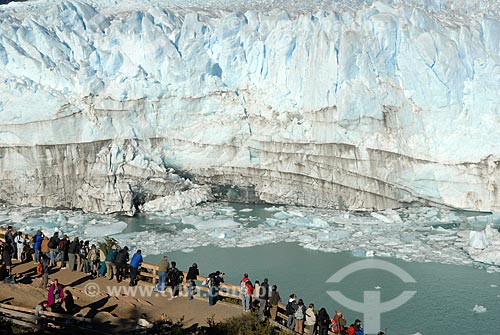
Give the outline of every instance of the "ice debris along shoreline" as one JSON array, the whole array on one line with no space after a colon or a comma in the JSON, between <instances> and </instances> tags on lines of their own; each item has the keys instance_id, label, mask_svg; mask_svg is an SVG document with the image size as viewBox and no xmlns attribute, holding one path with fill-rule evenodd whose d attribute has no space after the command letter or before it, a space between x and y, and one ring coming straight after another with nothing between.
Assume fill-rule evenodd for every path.
<instances>
[{"instance_id":1,"label":"ice debris along shoreline","mask_svg":"<svg viewBox=\"0 0 500 335\"><path fill-rule=\"evenodd\" d=\"M85 239L98 240L104 236L111 236L132 248L141 248L146 255L181 250L188 253L197 247L212 245L223 248L244 247L283 242L294 242L307 249L329 252L351 251L354 256L363 257L377 256L392 257L415 262L433 262L462 265L471 265L475 261L492 265L500 265L500 234L497 228L500 223L500 216L465 213L433 208L413 208L381 211L376 213L349 212L288 206L279 207L258 205L254 207L221 203L211 203L192 208L151 214L127 219L126 223L118 217L88 214L82 212L10 206L3 206L0 210L0 225L12 224L18 229L29 232L41 229L50 235L56 229L72 236L78 235ZM499 266L486 266L488 271L500 271Z\"/></svg>"}]
</instances>

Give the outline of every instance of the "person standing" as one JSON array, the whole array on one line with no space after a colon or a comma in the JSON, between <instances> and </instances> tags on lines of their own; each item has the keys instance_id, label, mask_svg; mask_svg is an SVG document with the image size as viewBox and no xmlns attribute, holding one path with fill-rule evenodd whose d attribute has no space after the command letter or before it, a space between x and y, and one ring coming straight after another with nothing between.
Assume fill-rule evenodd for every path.
<instances>
[{"instance_id":1,"label":"person standing","mask_svg":"<svg viewBox=\"0 0 500 335\"><path fill-rule=\"evenodd\" d=\"M87 267L87 259L89 248L89 241L85 241L81 240L80 242L78 255L76 255L77 261L77 271L86 273L88 272Z\"/></svg>"},{"instance_id":2,"label":"person standing","mask_svg":"<svg viewBox=\"0 0 500 335\"><path fill-rule=\"evenodd\" d=\"M7 273L7 277L10 277L12 273L11 271L12 269L12 256L13 250L12 245L6 242L4 245L2 256L2 259L6 269Z\"/></svg>"},{"instance_id":3,"label":"person standing","mask_svg":"<svg viewBox=\"0 0 500 335\"><path fill-rule=\"evenodd\" d=\"M58 248L61 261L61 269L66 269L66 263L68 262L69 258L68 252L69 248L69 240L68 235L64 234L62 240L61 238L59 244Z\"/></svg>"},{"instance_id":4,"label":"person standing","mask_svg":"<svg viewBox=\"0 0 500 335\"><path fill-rule=\"evenodd\" d=\"M361 323L361 320L357 319L356 319L354 323L350 325L347 331L348 335L364 335L364 331L363 327Z\"/></svg>"},{"instance_id":5,"label":"person standing","mask_svg":"<svg viewBox=\"0 0 500 335\"><path fill-rule=\"evenodd\" d=\"M128 246L126 246L120 250L117 254L114 262L116 266L117 272L117 277L116 275L117 282L120 282L125 279L127 275L127 271L128 267L127 264L129 260Z\"/></svg>"},{"instance_id":6,"label":"person standing","mask_svg":"<svg viewBox=\"0 0 500 335\"><path fill-rule=\"evenodd\" d=\"M49 269L50 265L50 261L49 257L44 254L43 253L40 257L40 262L42 266L42 275L40 288L45 289L43 290L47 289L48 281Z\"/></svg>"},{"instance_id":7,"label":"person standing","mask_svg":"<svg viewBox=\"0 0 500 335\"><path fill-rule=\"evenodd\" d=\"M182 282L183 278L183 273L179 270L177 269L175 260L174 262L173 260L169 269L167 272L167 284L171 289L171 293L173 298L176 298L179 294L179 286Z\"/></svg>"},{"instance_id":8,"label":"person standing","mask_svg":"<svg viewBox=\"0 0 500 335\"><path fill-rule=\"evenodd\" d=\"M266 306L269 299L269 287L268 278L265 278L261 284L260 287L258 297L260 304L259 316L264 316L266 310Z\"/></svg>"},{"instance_id":9,"label":"person standing","mask_svg":"<svg viewBox=\"0 0 500 335\"><path fill-rule=\"evenodd\" d=\"M97 249L95 244L92 244L89 250L89 252L87 256L87 260L89 265L89 271L92 276L95 277L97 276L97 263L98 258Z\"/></svg>"},{"instance_id":10,"label":"person standing","mask_svg":"<svg viewBox=\"0 0 500 335\"><path fill-rule=\"evenodd\" d=\"M166 286L166 276L168 269L169 271L169 265L168 258L165 254L162 259L160 261L158 267L158 273L159 279L158 283L156 287L156 291L164 293Z\"/></svg>"},{"instance_id":11,"label":"person standing","mask_svg":"<svg viewBox=\"0 0 500 335\"><path fill-rule=\"evenodd\" d=\"M314 306L314 304L310 304L305 314L305 324L306 334L311 335L313 335L315 331L316 319L316 312Z\"/></svg>"},{"instance_id":12,"label":"person standing","mask_svg":"<svg viewBox=\"0 0 500 335\"><path fill-rule=\"evenodd\" d=\"M39 261L39 255L41 251L41 246L43 239L43 233L40 231L42 230L38 230L36 234L35 234L33 246L34 252L34 262L36 265Z\"/></svg>"},{"instance_id":13,"label":"person standing","mask_svg":"<svg viewBox=\"0 0 500 335\"><path fill-rule=\"evenodd\" d=\"M271 304L270 310L270 314L271 320L276 321L276 319L278 308L279 302L281 302L281 298L276 285L272 286L271 296L269 300L270 306Z\"/></svg>"},{"instance_id":14,"label":"person standing","mask_svg":"<svg viewBox=\"0 0 500 335\"><path fill-rule=\"evenodd\" d=\"M187 274L186 279L189 283L188 292L188 299L192 301L194 294L196 294L196 281L199 275L199 270L197 264L198 263L193 263L193 264L189 269Z\"/></svg>"},{"instance_id":15,"label":"person standing","mask_svg":"<svg viewBox=\"0 0 500 335\"><path fill-rule=\"evenodd\" d=\"M294 329L295 325L295 313L296 311L298 306L296 300L296 295L294 294L290 294L288 302L286 306L286 311L288 319L287 322L287 328L292 329Z\"/></svg>"},{"instance_id":16,"label":"person standing","mask_svg":"<svg viewBox=\"0 0 500 335\"><path fill-rule=\"evenodd\" d=\"M346 321L341 311L339 310L338 312L337 310L331 322L330 330L335 334L341 334L342 330L344 330L346 326Z\"/></svg>"},{"instance_id":17,"label":"person standing","mask_svg":"<svg viewBox=\"0 0 500 335\"><path fill-rule=\"evenodd\" d=\"M256 280L254 284L253 290L251 298L252 302L252 306L255 310L255 307L259 306L259 310L255 311L258 313L260 309L260 302L259 297L261 285L260 286L260 281Z\"/></svg>"},{"instance_id":18,"label":"person standing","mask_svg":"<svg viewBox=\"0 0 500 335\"><path fill-rule=\"evenodd\" d=\"M10 245L11 246L10 250L12 250L11 259L17 256L17 251L16 253L17 246L15 242L14 241L15 234L14 230L12 226L8 226L7 230L4 237L5 239L6 244Z\"/></svg>"},{"instance_id":19,"label":"person standing","mask_svg":"<svg viewBox=\"0 0 500 335\"><path fill-rule=\"evenodd\" d=\"M299 299L297 306L297 308L294 314L295 322L295 332L301 335L303 334L304 326L304 320L305 316L306 308L302 299Z\"/></svg>"},{"instance_id":20,"label":"person standing","mask_svg":"<svg viewBox=\"0 0 500 335\"><path fill-rule=\"evenodd\" d=\"M49 241L49 238L46 236L44 236L44 237L41 244L41 252L46 255L50 258L50 249L48 245Z\"/></svg>"},{"instance_id":21,"label":"person standing","mask_svg":"<svg viewBox=\"0 0 500 335\"><path fill-rule=\"evenodd\" d=\"M69 269L71 272L75 271L75 267L76 255L79 254L80 250L80 246L79 239L78 237L75 237L73 241L69 244L68 250L68 254L69 262L68 260Z\"/></svg>"},{"instance_id":22,"label":"person standing","mask_svg":"<svg viewBox=\"0 0 500 335\"><path fill-rule=\"evenodd\" d=\"M317 323L319 332L319 335L328 335L328 331L330 324L330 318L325 308L321 308L318 315L317 319Z\"/></svg>"},{"instance_id":23,"label":"person standing","mask_svg":"<svg viewBox=\"0 0 500 335\"><path fill-rule=\"evenodd\" d=\"M58 232L55 232L51 238L50 238L48 243L50 259L50 266L55 266L56 264L56 259L58 251L58 248L60 241Z\"/></svg>"},{"instance_id":24,"label":"person standing","mask_svg":"<svg viewBox=\"0 0 500 335\"><path fill-rule=\"evenodd\" d=\"M219 271L214 272L216 273L212 273L208 276L209 296L209 305L211 306L215 305L218 299L219 294L220 284L224 282L224 276L225 274Z\"/></svg>"},{"instance_id":25,"label":"person standing","mask_svg":"<svg viewBox=\"0 0 500 335\"><path fill-rule=\"evenodd\" d=\"M138 271L139 266L141 265L143 261L142 254L141 250L137 250L137 251L133 256L131 261L130 262L130 282L129 286L134 286L138 283L136 283L136 278Z\"/></svg>"},{"instance_id":26,"label":"person standing","mask_svg":"<svg viewBox=\"0 0 500 335\"><path fill-rule=\"evenodd\" d=\"M106 258L105 256L106 273L108 280L112 280L113 279L113 275L117 276L117 270L115 262L116 257L118 253L116 249L116 245L113 245L109 251L107 253Z\"/></svg>"},{"instance_id":27,"label":"person standing","mask_svg":"<svg viewBox=\"0 0 500 335\"><path fill-rule=\"evenodd\" d=\"M251 303L251 299L253 292L253 286L250 280L249 281L249 277L248 273L245 273L241 281L240 282L240 293L242 297L242 303L243 309L246 313L250 311Z\"/></svg>"},{"instance_id":28,"label":"person standing","mask_svg":"<svg viewBox=\"0 0 500 335\"><path fill-rule=\"evenodd\" d=\"M17 259L20 264L22 261L22 255L24 247L25 241L25 240L22 236L22 232L19 231L14 239L14 243L16 244L17 254Z\"/></svg>"}]
</instances>

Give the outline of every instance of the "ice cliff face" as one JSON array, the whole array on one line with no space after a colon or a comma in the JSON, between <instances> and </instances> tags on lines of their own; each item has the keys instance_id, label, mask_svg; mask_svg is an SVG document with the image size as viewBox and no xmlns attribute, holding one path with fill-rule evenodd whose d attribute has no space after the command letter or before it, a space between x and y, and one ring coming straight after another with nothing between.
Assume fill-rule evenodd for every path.
<instances>
[{"instance_id":1,"label":"ice cliff face","mask_svg":"<svg viewBox=\"0 0 500 335\"><path fill-rule=\"evenodd\" d=\"M475 2L476 6L461 6L458 1L428 1L418 7L418 2L360 3L341 2L330 6L316 1L309 7L300 6L300 2L214 2L214 10L206 2L182 7L176 1L162 8L162 2L120 2L36 1L0 6L0 199L22 204L76 207L98 212L134 211L137 206L154 199L193 189L190 179L211 186L212 193L234 200L262 201L324 207L379 209L417 203L480 210L500 210L500 9L499 1ZM208 193L195 199L211 199Z\"/></svg>"}]
</instances>

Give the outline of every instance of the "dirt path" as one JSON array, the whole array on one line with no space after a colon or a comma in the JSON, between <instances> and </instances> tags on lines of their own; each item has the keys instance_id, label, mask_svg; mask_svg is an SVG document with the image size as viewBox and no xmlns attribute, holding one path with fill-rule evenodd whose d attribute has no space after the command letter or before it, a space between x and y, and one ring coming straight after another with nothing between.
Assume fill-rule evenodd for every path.
<instances>
[{"instance_id":1,"label":"dirt path","mask_svg":"<svg viewBox=\"0 0 500 335\"><path fill-rule=\"evenodd\" d=\"M224 303L219 303L214 306L209 306L207 300L199 298L190 301L184 295L172 300L169 293L162 295L152 291L152 283L142 282L130 289L128 280L119 284L114 280L103 278L92 279L89 275L79 272L71 272L66 269L61 270L56 268L50 272L49 283L56 277L65 289L70 289L75 299L75 303L82 309L77 315L93 318L96 327L107 331L116 332L135 326L136 320L142 313L146 313L150 321L155 321L160 319L162 312L174 321L182 319L185 326L200 325L207 325L207 319L213 317L217 321L242 314L241 306ZM36 274L35 265L31 262L14 266L13 273L17 275L17 284L0 283L0 302L30 308L34 308L39 302L47 299L47 291L39 288L41 281L40 276Z\"/></svg>"}]
</instances>

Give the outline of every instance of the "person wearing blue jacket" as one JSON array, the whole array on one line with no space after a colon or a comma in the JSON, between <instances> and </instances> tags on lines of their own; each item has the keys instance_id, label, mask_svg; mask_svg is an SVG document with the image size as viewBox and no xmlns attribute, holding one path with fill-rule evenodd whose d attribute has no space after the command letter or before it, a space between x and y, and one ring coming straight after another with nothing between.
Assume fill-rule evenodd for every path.
<instances>
[{"instance_id":1,"label":"person wearing blue jacket","mask_svg":"<svg viewBox=\"0 0 500 335\"><path fill-rule=\"evenodd\" d=\"M137 250L137 251L133 256L130 262L130 286L135 286L136 284L136 278L138 271L139 266L142 264L143 260L141 252L141 250Z\"/></svg>"},{"instance_id":2,"label":"person wearing blue jacket","mask_svg":"<svg viewBox=\"0 0 500 335\"><path fill-rule=\"evenodd\" d=\"M40 229L38 230L34 238L33 248L34 250L34 263L37 264L38 264L39 260L39 254L41 249L41 245L44 238L44 236Z\"/></svg>"}]
</instances>

